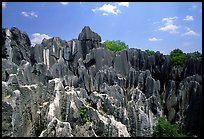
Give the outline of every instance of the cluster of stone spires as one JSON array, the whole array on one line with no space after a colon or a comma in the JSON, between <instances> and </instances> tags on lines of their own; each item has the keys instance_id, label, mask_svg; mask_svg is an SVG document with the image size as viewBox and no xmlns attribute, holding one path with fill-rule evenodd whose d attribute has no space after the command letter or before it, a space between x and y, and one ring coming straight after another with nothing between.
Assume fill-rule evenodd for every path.
<instances>
[{"instance_id":1,"label":"cluster of stone spires","mask_svg":"<svg viewBox=\"0 0 204 139\"><path fill-rule=\"evenodd\" d=\"M2 29L2 120L2 136L38 136L37 130L39 124L45 126L44 130L40 132L40 136L145 136L151 136L157 119L163 114L173 123L177 122L184 132L189 132L196 135L201 135L202 112L201 108L202 100L202 58L195 59L189 56L184 67L180 67L174 66L169 58L159 52L152 56L148 56L145 52L139 49L131 48L118 53L115 53L101 47L101 37L86 25L82 30L77 39L69 40L71 41L62 40L58 37L54 37L50 39L44 39L41 44L38 44L32 47L28 35L15 27L8 29ZM90 117L90 123L83 124L79 114L81 106L88 106L87 116ZM164 98L161 103L161 96Z\"/></svg>"}]
</instances>

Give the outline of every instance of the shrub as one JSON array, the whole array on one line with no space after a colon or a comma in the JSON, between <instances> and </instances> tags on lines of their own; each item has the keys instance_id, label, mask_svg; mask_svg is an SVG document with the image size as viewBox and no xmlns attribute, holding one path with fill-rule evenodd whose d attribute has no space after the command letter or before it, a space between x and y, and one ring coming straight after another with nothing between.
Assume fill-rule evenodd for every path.
<instances>
[{"instance_id":1,"label":"shrub","mask_svg":"<svg viewBox=\"0 0 204 139\"><path fill-rule=\"evenodd\" d=\"M173 124L172 124L164 117L160 117L158 122L155 128L154 127L153 137L186 137L186 135L185 135L179 131L177 125Z\"/></svg>"},{"instance_id":2,"label":"shrub","mask_svg":"<svg viewBox=\"0 0 204 139\"><path fill-rule=\"evenodd\" d=\"M128 45L125 44L125 42L121 42L120 40L115 40L117 41L113 40L112 41L106 40L104 43L107 49L112 50L110 51L118 52L123 50L129 47L128 46Z\"/></svg>"},{"instance_id":3,"label":"shrub","mask_svg":"<svg viewBox=\"0 0 204 139\"><path fill-rule=\"evenodd\" d=\"M154 55L156 53L153 51L148 49L144 51L146 52L148 56Z\"/></svg>"},{"instance_id":4,"label":"shrub","mask_svg":"<svg viewBox=\"0 0 204 139\"><path fill-rule=\"evenodd\" d=\"M88 108L86 106L82 106L80 110L80 115L82 119L83 123L85 123L90 121L88 117L85 116L86 112L87 114Z\"/></svg>"}]
</instances>

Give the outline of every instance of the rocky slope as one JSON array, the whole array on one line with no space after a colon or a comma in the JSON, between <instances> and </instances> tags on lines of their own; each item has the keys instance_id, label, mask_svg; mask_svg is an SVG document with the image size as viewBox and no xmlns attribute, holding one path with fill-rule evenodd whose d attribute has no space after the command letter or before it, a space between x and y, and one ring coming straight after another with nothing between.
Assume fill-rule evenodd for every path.
<instances>
[{"instance_id":1,"label":"rocky slope","mask_svg":"<svg viewBox=\"0 0 204 139\"><path fill-rule=\"evenodd\" d=\"M69 40L71 41L62 40L58 37L54 37L50 39L44 39L41 44L38 44L32 47L28 35L15 27L10 29L6 28L2 28L2 132L2 136L19 137L34 137L38 136L45 137L72 137L79 136L96 137L100 136L121 137L136 137L141 136L147 137L152 136L154 126L160 116L165 115L173 123L178 123L184 132L199 136L201 135L202 111L202 58L196 59L189 57L184 67L173 66L172 61L166 56L159 52L152 56L148 56L145 52L134 48L127 49L117 53L112 52L108 50L101 45L101 37L86 25L82 30L77 39Z\"/></svg>"}]
</instances>

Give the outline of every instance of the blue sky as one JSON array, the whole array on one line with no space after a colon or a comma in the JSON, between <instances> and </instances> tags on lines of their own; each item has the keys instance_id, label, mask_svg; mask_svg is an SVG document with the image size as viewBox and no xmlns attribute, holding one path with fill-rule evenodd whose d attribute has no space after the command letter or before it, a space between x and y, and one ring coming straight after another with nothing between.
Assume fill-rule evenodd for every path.
<instances>
[{"instance_id":1,"label":"blue sky","mask_svg":"<svg viewBox=\"0 0 204 139\"><path fill-rule=\"evenodd\" d=\"M108 40L120 40L129 45L129 48L138 48L142 50L151 49L149 50L159 51L165 54L169 54L173 49L178 48L187 53L197 51L202 52L202 2L125 2L67 2L63 3L57 2L2 2L2 27L10 28L15 26L23 31L27 32L33 44L40 43L43 38L58 37L64 40L70 40L78 37L79 34L84 26L89 26L92 30L100 35L103 41Z\"/></svg>"}]
</instances>

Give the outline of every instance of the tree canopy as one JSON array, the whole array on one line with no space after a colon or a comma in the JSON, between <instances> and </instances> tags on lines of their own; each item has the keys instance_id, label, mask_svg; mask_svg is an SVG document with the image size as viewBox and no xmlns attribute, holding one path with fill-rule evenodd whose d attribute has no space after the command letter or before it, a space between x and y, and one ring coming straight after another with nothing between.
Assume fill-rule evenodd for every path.
<instances>
[{"instance_id":1,"label":"tree canopy","mask_svg":"<svg viewBox=\"0 0 204 139\"><path fill-rule=\"evenodd\" d=\"M202 54L197 51L189 53L185 53L181 50L179 49L175 49L169 53L171 54L169 55L175 66L176 65L184 66L185 63L188 55L189 57L190 55L194 58L196 59L202 56Z\"/></svg>"},{"instance_id":2,"label":"tree canopy","mask_svg":"<svg viewBox=\"0 0 204 139\"><path fill-rule=\"evenodd\" d=\"M146 52L148 56L154 55L156 53L152 50L147 49L147 50L144 51Z\"/></svg>"},{"instance_id":3,"label":"tree canopy","mask_svg":"<svg viewBox=\"0 0 204 139\"><path fill-rule=\"evenodd\" d=\"M179 49L174 49L174 50L170 52L170 57L174 64L175 65L185 66L184 65L186 60L186 56L187 57L185 53L183 53L183 51Z\"/></svg>"},{"instance_id":4,"label":"tree canopy","mask_svg":"<svg viewBox=\"0 0 204 139\"><path fill-rule=\"evenodd\" d=\"M202 54L200 52L196 51L195 52L187 53L187 57L189 55L193 56L193 58L198 58L202 56Z\"/></svg>"},{"instance_id":5,"label":"tree canopy","mask_svg":"<svg viewBox=\"0 0 204 139\"><path fill-rule=\"evenodd\" d=\"M104 43L107 49L112 50L110 51L118 52L123 50L129 47L128 46L127 44L124 44L126 43L119 40L114 41L116 40L109 41L111 40L106 40Z\"/></svg>"}]
</instances>

